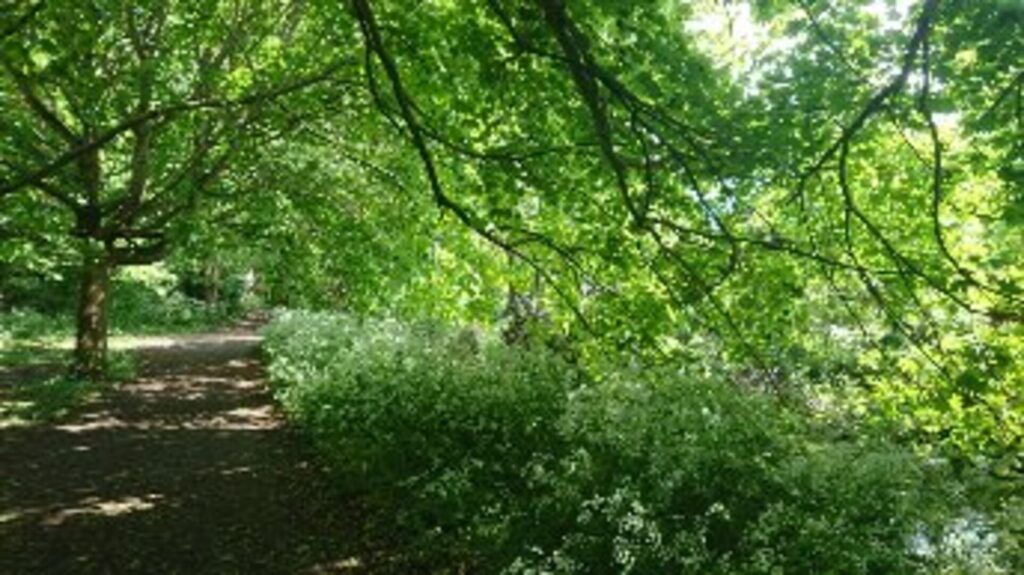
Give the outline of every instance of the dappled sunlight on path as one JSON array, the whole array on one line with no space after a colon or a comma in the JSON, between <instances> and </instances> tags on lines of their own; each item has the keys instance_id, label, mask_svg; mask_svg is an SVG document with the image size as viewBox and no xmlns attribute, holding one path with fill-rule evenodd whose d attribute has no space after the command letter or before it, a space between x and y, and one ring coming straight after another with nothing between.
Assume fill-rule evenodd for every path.
<instances>
[{"instance_id":1,"label":"dappled sunlight on path","mask_svg":"<svg viewBox=\"0 0 1024 575\"><path fill-rule=\"evenodd\" d=\"M104 393L77 417L50 426L0 429L0 574L71 573L347 573L366 571L349 550L357 524L353 509L336 496L301 440L284 426L265 387L257 355L259 338L250 331L241 331L170 338L145 338L137 343L145 365L141 378Z\"/></svg>"}]
</instances>

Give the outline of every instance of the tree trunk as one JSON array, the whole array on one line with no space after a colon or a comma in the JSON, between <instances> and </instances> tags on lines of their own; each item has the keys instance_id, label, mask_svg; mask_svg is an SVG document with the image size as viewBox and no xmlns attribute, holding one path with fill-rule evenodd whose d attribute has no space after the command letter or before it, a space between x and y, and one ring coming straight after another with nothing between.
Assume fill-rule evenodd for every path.
<instances>
[{"instance_id":1,"label":"tree trunk","mask_svg":"<svg viewBox=\"0 0 1024 575\"><path fill-rule=\"evenodd\" d=\"M220 293L220 265L217 263L213 263L207 267L206 280L207 285L206 302L209 304L215 305L219 303Z\"/></svg>"},{"instance_id":2,"label":"tree trunk","mask_svg":"<svg viewBox=\"0 0 1024 575\"><path fill-rule=\"evenodd\" d=\"M106 366L107 344L107 315L110 284L111 263L109 257L101 250L91 253L85 253L84 258L76 320L77 326L75 357L75 370L78 376L94 380L103 377Z\"/></svg>"}]
</instances>

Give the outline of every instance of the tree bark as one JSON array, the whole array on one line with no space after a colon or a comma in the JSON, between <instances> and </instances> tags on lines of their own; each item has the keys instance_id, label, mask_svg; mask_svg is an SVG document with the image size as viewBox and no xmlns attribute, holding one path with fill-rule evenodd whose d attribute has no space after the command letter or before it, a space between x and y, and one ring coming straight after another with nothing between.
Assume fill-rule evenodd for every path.
<instances>
[{"instance_id":1,"label":"tree bark","mask_svg":"<svg viewBox=\"0 0 1024 575\"><path fill-rule=\"evenodd\" d=\"M84 255L76 319L77 327L75 358L75 371L78 376L93 380L101 378L105 373L107 350L107 317L112 263L104 250L91 251L87 248Z\"/></svg>"},{"instance_id":2,"label":"tree bark","mask_svg":"<svg viewBox=\"0 0 1024 575\"><path fill-rule=\"evenodd\" d=\"M219 303L220 293L220 273L221 269L219 263L213 263L207 267L206 280L206 302L210 304L215 305Z\"/></svg>"}]
</instances>

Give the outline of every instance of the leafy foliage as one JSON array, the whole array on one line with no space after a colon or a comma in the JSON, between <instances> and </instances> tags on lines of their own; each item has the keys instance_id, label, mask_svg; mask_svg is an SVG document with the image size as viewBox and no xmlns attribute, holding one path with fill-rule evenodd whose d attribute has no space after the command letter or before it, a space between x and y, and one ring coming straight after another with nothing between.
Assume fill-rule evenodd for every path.
<instances>
[{"instance_id":1,"label":"leafy foliage","mask_svg":"<svg viewBox=\"0 0 1024 575\"><path fill-rule=\"evenodd\" d=\"M98 394L103 386L133 379L138 375L139 359L130 351L116 351L111 354L108 369L103 382L88 381L62 375L58 375L39 380L32 378L22 381L5 382L0 394L0 429L11 426L30 425L59 420L71 415ZM52 367L55 358L44 355L39 359L39 349L32 349L31 354L36 362L42 361ZM13 358L0 356L4 368L27 363ZM1 341L0 350L4 350Z\"/></svg>"},{"instance_id":2,"label":"leafy foliage","mask_svg":"<svg viewBox=\"0 0 1024 575\"><path fill-rule=\"evenodd\" d=\"M596 383L545 349L512 347L472 331L332 315L288 313L265 330L270 373L287 413L308 430L345 486L374 500L380 514L397 517L413 558L437 566L461 564L486 572L759 573L775 572L812 573L935 572L938 553L918 554L911 542L931 541L960 509L948 468L873 440L836 439L779 406L716 381L691 379L671 370L613 372Z\"/></svg>"},{"instance_id":3,"label":"leafy foliage","mask_svg":"<svg viewBox=\"0 0 1024 575\"><path fill-rule=\"evenodd\" d=\"M226 297L216 302L202 301L184 294L183 279L160 265L126 269L114 278L112 287L111 330L117 334L137 334L179 332L212 328L226 323L246 310L239 293L236 297ZM14 306L0 314L0 341L10 345L25 344L74 335L74 306L67 296L73 291L78 278L72 273L60 280L28 281L18 286L9 286L5 295ZM225 284L234 283L235 278L226 278Z\"/></svg>"},{"instance_id":4,"label":"leafy foliage","mask_svg":"<svg viewBox=\"0 0 1024 575\"><path fill-rule=\"evenodd\" d=\"M266 1L56 0L0 12L0 302L11 307L27 286L44 286L34 309L76 310L81 364L94 367L106 333L108 300L113 324L194 326L216 319L247 302L403 318L410 325L369 327L406 342L438 337L438 361L454 363L441 328L408 327L439 320L502 329L506 340L532 343L527 359L490 342L462 368L438 365L468 412L512 399L473 395L473 378L523 391L487 366L523 363L527 371L562 359L592 376L594 392L568 392L553 402L556 448L596 441L580 410L627 409L631 392L679 407L668 414L637 408L636 420L668 427L698 406L669 388L742 390L744 409L777 400L802 416L765 407L762 439L780 440L787 457L759 478L770 485L802 458L824 484L843 480L823 462L871 460L917 465L877 447L820 438L805 418L858 435L869 430L966 475L990 475L1000 487L968 494L997 516L1013 517L1024 494L1024 194L1023 17L1019 0L846 1L716 0L585 1L581 0ZM106 286L112 269L159 260L187 279L181 293L223 303L202 307L181 296ZM295 382L326 381L324 373L357 362L326 344L277 353L278 363L294 356ZM622 497L654 514L668 494L611 477ZM754 550L709 549L707 569L751 569ZM504 563L555 570L560 542L544 542L533 560L510 550ZM293 387L298 418L335 393L320 383ZM753 496L741 532L748 536L773 497ZM903 570L900 559L851 534L880 565ZM541 396L582 386L552 375ZM421 411L382 413L403 420L412 434ZM390 394L404 394L402 383L373 380ZM228 278L250 277L250 290L228 288ZM660 538L677 528L652 518ZM853 556L830 559L856 573ZM324 334L348 331L322 318ZM751 456L743 443L723 448Z\"/></svg>"}]
</instances>

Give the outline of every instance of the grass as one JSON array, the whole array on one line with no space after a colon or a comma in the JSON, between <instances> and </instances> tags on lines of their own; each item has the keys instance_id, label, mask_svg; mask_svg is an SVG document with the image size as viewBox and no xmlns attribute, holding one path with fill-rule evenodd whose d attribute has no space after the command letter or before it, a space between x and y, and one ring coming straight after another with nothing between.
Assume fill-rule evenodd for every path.
<instances>
[{"instance_id":1,"label":"grass","mask_svg":"<svg viewBox=\"0 0 1024 575\"><path fill-rule=\"evenodd\" d=\"M0 313L0 370L38 366L67 366L70 362L70 353L74 346L74 323L71 317L61 314L51 315L28 309L16 309ZM157 301L155 305L138 305L140 309L149 310L143 313L112 315L108 345L111 350L126 350L155 342L154 336L195 332L217 329L234 321L238 314L231 314L211 308L207 309L196 303L170 303Z\"/></svg>"},{"instance_id":2,"label":"grass","mask_svg":"<svg viewBox=\"0 0 1024 575\"><path fill-rule=\"evenodd\" d=\"M73 319L65 313L50 313L29 309L14 309L0 313L0 427L39 423L64 417L89 400L99 389L100 384L87 383L65 375L70 371L74 341ZM107 381L121 381L133 378L138 364L130 351L141 347L166 344L157 334L174 334L216 329L234 320L236 316L221 308L213 307L182 297L160 297L154 292L142 288L124 291L121 304L111 311L111 336L107 342L110 350Z\"/></svg>"},{"instance_id":3,"label":"grass","mask_svg":"<svg viewBox=\"0 0 1024 575\"><path fill-rule=\"evenodd\" d=\"M86 402L103 385L83 382L67 376L71 368L75 327L70 305L37 304L0 311L0 427L53 420L64 416ZM119 381L133 378L138 365L130 351L141 347L166 345L167 341L159 336L217 329L235 320L243 312L241 307L224 304L213 305L187 297L176 289L176 278L160 268L125 270L114 283L109 318L110 325L108 381Z\"/></svg>"},{"instance_id":4,"label":"grass","mask_svg":"<svg viewBox=\"0 0 1024 575\"><path fill-rule=\"evenodd\" d=\"M55 365L66 365L69 359L71 347L65 344L60 339L41 339L9 342L0 341L0 369L5 368L25 367Z\"/></svg>"},{"instance_id":5,"label":"grass","mask_svg":"<svg viewBox=\"0 0 1024 575\"><path fill-rule=\"evenodd\" d=\"M58 420L73 413L86 404L102 390L104 385L133 379L138 371L138 360L134 353L124 350L113 350L108 357L107 376L103 382L93 382L66 375L68 354L66 349L58 348L36 347L30 349L21 347L15 351L15 361L23 361L18 367L33 366L51 366L61 373L42 380L30 376L0 387L0 428L27 426ZM3 357L4 362L11 361L12 357Z\"/></svg>"},{"instance_id":6,"label":"grass","mask_svg":"<svg viewBox=\"0 0 1024 575\"><path fill-rule=\"evenodd\" d=\"M92 383L65 376L55 376L41 382L17 384L6 394L10 397L0 397L0 428L30 425L59 419L71 413L99 392L99 384Z\"/></svg>"}]
</instances>

